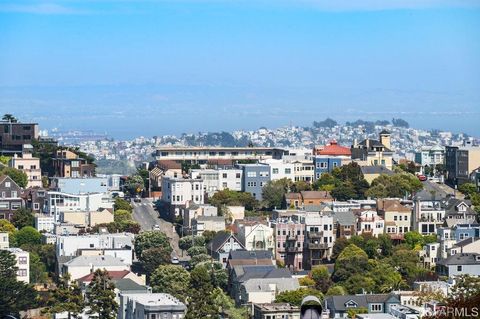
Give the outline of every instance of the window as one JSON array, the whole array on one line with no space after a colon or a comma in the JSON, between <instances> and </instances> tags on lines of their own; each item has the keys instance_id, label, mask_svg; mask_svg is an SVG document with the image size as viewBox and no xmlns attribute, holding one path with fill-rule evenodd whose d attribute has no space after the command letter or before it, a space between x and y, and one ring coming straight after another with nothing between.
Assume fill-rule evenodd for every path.
<instances>
[{"instance_id":1,"label":"window","mask_svg":"<svg viewBox=\"0 0 480 319\"><path fill-rule=\"evenodd\" d=\"M383 307L382 308L382 304L372 304L371 307L371 311L374 312L381 312Z\"/></svg>"},{"instance_id":2,"label":"window","mask_svg":"<svg viewBox=\"0 0 480 319\"><path fill-rule=\"evenodd\" d=\"M11 193L11 197L14 198L18 197L17 196L17 191L12 191Z\"/></svg>"},{"instance_id":3,"label":"window","mask_svg":"<svg viewBox=\"0 0 480 319\"><path fill-rule=\"evenodd\" d=\"M18 165L18 169L21 170L25 169L24 168L24 166L22 165Z\"/></svg>"},{"instance_id":4,"label":"window","mask_svg":"<svg viewBox=\"0 0 480 319\"><path fill-rule=\"evenodd\" d=\"M256 172L249 171L248 173L247 171L247 177L256 177L257 176Z\"/></svg>"},{"instance_id":5,"label":"window","mask_svg":"<svg viewBox=\"0 0 480 319\"><path fill-rule=\"evenodd\" d=\"M458 265L457 268L457 272L462 272L463 270L463 266L462 265Z\"/></svg>"},{"instance_id":6,"label":"window","mask_svg":"<svg viewBox=\"0 0 480 319\"><path fill-rule=\"evenodd\" d=\"M237 179L241 178L241 174L240 173L236 173L236 177Z\"/></svg>"},{"instance_id":7,"label":"window","mask_svg":"<svg viewBox=\"0 0 480 319\"><path fill-rule=\"evenodd\" d=\"M279 173L279 169L277 168L273 168L272 170L272 174L278 174Z\"/></svg>"},{"instance_id":8,"label":"window","mask_svg":"<svg viewBox=\"0 0 480 319\"><path fill-rule=\"evenodd\" d=\"M223 173L222 176L223 178L227 178L227 173Z\"/></svg>"},{"instance_id":9,"label":"window","mask_svg":"<svg viewBox=\"0 0 480 319\"><path fill-rule=\"evenodd\" d=\"M291 174L291 168L285 168L285 174Z\"/></svg>"},{"instance_id":10,"label":"window","mask_svg":"<svg viewBox=\"0 0 480 319\"><path fill-rule=\"evenodd\" d=\"M27 257L19 257L19 264L27 264Z\"/></svg>"},{"instance_id":11,"label":"window","mask_svg":"<svg viewBox=\"0 0 480 319\"><path fill-rule=\"evenodd\" d=\"M26 277L27 275L27 270L25 269L20 269L17 271L17 275L21 277Z\"/></svg>"},{"instance_id":12,"label":"window","mask_svg":"<svg viewBox=\"0 0 480 319\"><path fill-rule=\"evenodd\" d=\"M6 188L10 188L11 186L11 184L8 180L6 183L5 181L5 186Z\"/></svg>"},{"instance_id":13,"label":"window","mask_svg":"<svg viewBox=\"0 0 480 319\"><path fill-rule=\"evenodd\" d=\"M39 210L39 205L40 207L39 203L35 203L33 204L34 210Z\"/></svg>"},{"instance_id":14,"label":"window","mask_svg":"<svg viewBox=\"0 0 480 319\"><path fill-rule=\"evenodd\" d=\"M259 175L261 177L268 177L269 176L269 172L260 172Z\"/></svg>"}]
</instances>

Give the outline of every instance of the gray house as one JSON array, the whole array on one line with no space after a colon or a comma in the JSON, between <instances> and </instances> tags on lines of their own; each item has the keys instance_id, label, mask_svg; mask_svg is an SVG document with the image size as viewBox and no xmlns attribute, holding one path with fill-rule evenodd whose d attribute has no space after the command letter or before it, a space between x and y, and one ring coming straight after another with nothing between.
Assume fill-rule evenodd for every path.
<instances>
[{"instance_id":1,"label":"gray house","mask_svg":"<svg viewBox=\"0 0 480 319\"><path fill-rule=\"evenodd\" d=\"M366 294L362 295L353 295L331 296L326 298L326 305L329 312L329 318L347 318L349 309L365 309L369 314L382 313L389 313L391 305L400 305L400 300L398 296L394 294Z\"/></svg>"},{"instance_id":2,"label":"gray house","mask_svg":"<svg viewBox=\"0 0 480 319\"><path fill-rule=\"evenodd\" d=\"M438 261L436 266L437 268L437 273L440 275L451 277L462 275L480 276L480 254L476 253L458 253L460 254L453 255L445 259Z\"/></svg>"},{"instance_id":3,"label":"gray house","mask_svg":"<svg viewBox=\"0 0 480 319\"><path fill-rule=\"evenodd\" d=\"M262 188L271 180L270 173L270 166L267 164L258 163L256 164L241 164L237 166L243 171L242 180L242 191L250 193L258 200L262 200Z\"/></svg>"},{"instance_id":4,"label":"gray house","mask_svg":"<svg viewBox=\"0 0 480 319\"><path fill-rule=\"evenodd\" d=\"M6 175L2 175L4 176L0 176L0 219L6 219L10 221L15 211L23 206L23 201L21 197L22 192L22 188L13 181L13 179Z\"/></svg>"},{"instance_id":5,"label":"gray house","mask_svg":"<svg viewBox=\"0 0 480 319\"><path fill-rule=\"evenodd\" d=\"M208 245L207 249L210 255L216 260L222 263L225 269L227 264L229 255L231 251L239 250L240 249L244 250L245 248L243 244L232 234L227 232L220 232L216 234L216 235Z\"/></svg>"}]
</instances>

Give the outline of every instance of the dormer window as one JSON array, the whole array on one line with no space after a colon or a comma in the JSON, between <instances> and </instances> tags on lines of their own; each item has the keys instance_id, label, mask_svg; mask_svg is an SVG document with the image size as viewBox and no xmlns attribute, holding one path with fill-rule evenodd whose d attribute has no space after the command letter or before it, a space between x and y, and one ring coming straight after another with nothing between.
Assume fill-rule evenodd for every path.
<instances>
[{"instance_id":1,"label":"dormer window","mask_svg":"<svg viewBox=\"0 0 480 319\"><path fill-rule=\"evenodd\" d=\"M358 305L355 301L351 300L350 300L349 301L345 303L345 307L348 308L357 308L358 306Z\"/></svg>"}]
</instances>

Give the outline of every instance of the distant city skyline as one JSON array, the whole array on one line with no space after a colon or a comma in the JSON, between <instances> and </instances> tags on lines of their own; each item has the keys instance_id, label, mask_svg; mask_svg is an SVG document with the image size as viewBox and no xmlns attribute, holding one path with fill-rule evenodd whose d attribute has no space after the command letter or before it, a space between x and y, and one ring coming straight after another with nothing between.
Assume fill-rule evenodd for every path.
<instances>
[{"instance_id":1,"label":"distant city skyline","mask_svg":"<svg viewBox=\"0 0 480 319\"><path fill-rule=\"evenodd\" d=\"M184 0L114 1L41 0L7 1L0 3L0 112L13 113L22 119L39 121L44 128L77 129L105 132L116 138L160 135L204 131L228 131L288 125L310 125L313 121L331 117L341 122L362 119L369 120L403 118L415 127L429 129L433 128L479 135L480 105L480 1L423 0L361 1L289 0L269 1Z\"/></svg>"}]
</instances>

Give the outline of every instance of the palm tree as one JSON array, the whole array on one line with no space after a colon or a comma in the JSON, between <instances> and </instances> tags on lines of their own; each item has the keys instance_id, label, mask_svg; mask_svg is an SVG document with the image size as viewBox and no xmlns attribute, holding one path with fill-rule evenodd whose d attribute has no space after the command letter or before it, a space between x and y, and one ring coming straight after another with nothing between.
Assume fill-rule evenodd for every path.
<instances>
[{"instance_id":1,"label":"palm tree","mask_svg":"<svg viewBox=\"0 0 480 319\"><path fill-rule=\"evenodd\" d=\"M11 114L4 114L4 117L3 115L2 120L7 121L11 123L17 123L17 119Z\"/></svg>"}]
</instances>

